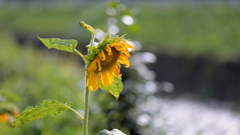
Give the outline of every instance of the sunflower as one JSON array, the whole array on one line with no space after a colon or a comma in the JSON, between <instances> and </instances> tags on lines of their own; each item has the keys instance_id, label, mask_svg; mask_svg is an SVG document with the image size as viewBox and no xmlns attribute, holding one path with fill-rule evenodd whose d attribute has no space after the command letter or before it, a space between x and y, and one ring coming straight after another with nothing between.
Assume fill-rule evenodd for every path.
<instances>
[{"instance_id":1,"label":"sunflower","mask_svg":"<svg viewBox=\"0 0 240 135\"><path fill-rule=\"evenodd\" d=\"M124 40L121 37L117 39L121 39L120 42L114 42L118 40L114 40L111 40L111 43L107 44L101 46L101 44L97 46L100 48L96 53L96 56L92 61L87 69L88 76L87 81L87 87L90 87L91 90L94 91L98 89L100 80L101 79L103 86L108 86L113 83L114 77L121 77L120 70L121 65L119 64L125 64L127 68L130 66L130 62L128 60L129 56L130 58L130 53L128 52L128 48L132 48L134 53L135 49L135 48L129 44Z\"/></svg>"},{"instance_id":2,"label":"sunflower","mask_svg":"<svg viewBox=\"0 0 240 135\"><path fill-rule=\"evenodd\" d=\"M6 124L8 121L8 117L7 113L4 113L0 114L0 121L2 124Z\"/></svg>"},{"instance_id":3,"label":"sunflower","mask_svg":"<svg viewBox=\"0 0 240 135\"><path fill-rule=\"evenodd\" d=\"M17 112L13 112L13 114L12 114L5 112L4 113L0 113L0 123L4 124L4 125L8 123L10 119L11 119L18 116L20 114Z\"/></svg>"}]
</instances>

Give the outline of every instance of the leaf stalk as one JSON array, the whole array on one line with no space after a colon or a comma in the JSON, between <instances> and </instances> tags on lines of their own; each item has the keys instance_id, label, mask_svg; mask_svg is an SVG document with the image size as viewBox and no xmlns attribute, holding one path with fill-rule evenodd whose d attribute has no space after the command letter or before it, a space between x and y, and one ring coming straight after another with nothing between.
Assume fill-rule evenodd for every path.
<instances>
[{"instance_id":1,"label":"leaf stalk","mask_svg":"<svg viewBox=\"0 0 240 135\"><path fill-rule=\"evenodd\" d=\"M84 124L84 119L77 111L70 107L66 105L66 107L75 113L82 121Z\"/></svg>"}]
</instances>

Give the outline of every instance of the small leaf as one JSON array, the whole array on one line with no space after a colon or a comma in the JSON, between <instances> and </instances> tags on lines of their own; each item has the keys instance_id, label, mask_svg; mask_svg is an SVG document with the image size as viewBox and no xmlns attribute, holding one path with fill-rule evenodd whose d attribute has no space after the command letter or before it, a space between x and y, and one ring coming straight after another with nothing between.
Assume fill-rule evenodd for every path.
<instances>
[{"instance_id":1,"label":"small leaf","mask_svg":"<svg viewBox=\"0 0 240 135\"><path fill-rule=\"evenodd\" d=\"M101 80L100 83L99 87L103 90L107 90L109 92L114 96L115 96L115 97L117 100L119 96L122 91L123 87L122 80L121 82L121 77L115 77L114 75L114 80L112 84L108 86L104 86Z\"/></svg>"},{"instance_id":2,"label":"small leaf","mask_svg":"<svg viewBox=\"0 0 240 135\"><path fill-rule=\"evenodd\" d=\"M46 117L48 115L54 116L58 114L71 107L72 105L72 103L70 102L64 104L56 100L52 101L47 99L43 101L43 103L39 106L35 107L35 108L31 106L27 107L20 115L19 114L12 124L9 125L14 128L14 127L22 125L26 122L28 121L32 121L37 119Z\"/></svg>"},{"instance_id":3,"label":"small leaf","mask_svg":"<svg viewBox=\"0 0 240 135\"><path fill-rule=\"evenodd\" d=\"M102 130L96 135L127 135L125 134L119 130L118 129L114 129L111 131L109 131L105 129L103 130Z\"/></svg>"},{"instance_id":4,"label":"small leaf","mask_svg":"<svg viewBox=\"0 0 240 135\"><path fill-rule=\"evenodd\" d=\"M70 52L76 52L76 49L75 49L78 43L76 40L70 39L68 40L56 38L42 38L38 37L39 41L40 39L44 45L49 49L53 48L58 50Z\"/></svg>"}]
</instances>

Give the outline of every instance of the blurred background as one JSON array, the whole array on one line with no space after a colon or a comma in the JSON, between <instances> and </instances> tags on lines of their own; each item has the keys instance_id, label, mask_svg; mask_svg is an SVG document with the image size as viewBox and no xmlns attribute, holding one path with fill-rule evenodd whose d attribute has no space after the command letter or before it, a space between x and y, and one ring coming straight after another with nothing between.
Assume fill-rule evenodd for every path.
<instances>
[{"instance_id":1,"label":"blurred background","mask_svg":"<svg viewBox=\"0 0 240 135\"><path fill-rule=\"evenodd\" d=\"M130 57L131 65L127 70L123 65L121 69L123 76L124 89L118 100L108 93L101 90L91 92L89 134L97 134L100 130L117 128L129 135L240 135L240 20L240 0L134 0L130 1L124 0L120 1L92 0L70 0L66 1L46 0L0 0L0 123L0 135L77 135L82 134L82 123L72 111L66 111L54 117L49 116L45 118L30 122L14 129L4 123L14 120L14 115L21 112L28 106L38 105L45 99L53 99L64 102L73 101L73 108L79 111L83 110L84 64L80 57L75 54L53 50L49 50L37 39L37 35L42 38L55 37L66 39L77 39L79 43L77 49L86 54L86 46L91 38L90 33L80 27L78 22L82 20L94 27L96 32L96 41L100 41L109 32L112 36L126 34L127 40L138 50Z\"/></svg>"}]
</instances>

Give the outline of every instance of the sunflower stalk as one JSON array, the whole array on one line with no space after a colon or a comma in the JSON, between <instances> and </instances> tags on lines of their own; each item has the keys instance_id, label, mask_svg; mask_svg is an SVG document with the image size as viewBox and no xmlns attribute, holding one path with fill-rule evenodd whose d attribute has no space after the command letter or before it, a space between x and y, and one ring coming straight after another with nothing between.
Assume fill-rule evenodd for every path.
<instances>
[{"instance_id":1,"label":"sunflower stalk","mask_svg":"<svg viewBox=\"0 0 240 135\"><path fill-rule=\"evenodd\" d=\"M87 70L85 72L85 91L84 95L85 93L84 108L84 115L83 130L83 135L88 135L88 121L89 105L89 99L90 93L89 89L87 85L87 81L88 75ZM89 45L89 46L93 45L95 37L95 32L93 28L89 25L82 21L79 22L79 23L81 27L86 29L92 33L92 36L91 41ZM85 70L86 68L87 69L87 65L88 63L86 59L85 58L84 56L85 66ZM89 55L89 51L88 49L88 53Z\"/></svg>"},{"instance_id":2,"label":"sunflower stalk","mask_svg":"<svg viewBox=\"0 0 240 135\"><path fill-rule=\"evenodd\" d=\"M89 100L90 92L88 87L87 86L86 84L85 89L85 94L84 92L85 96L85 100L84 103L85 101L84 108L85 108L84 111L84 115L83 130L84 134L82 135L88 135L88 119L89 105ZM88 76L86 73L85 78L85 83L86 81Z\"/></svg>"}]
</instances>

